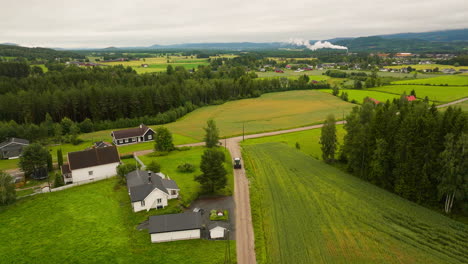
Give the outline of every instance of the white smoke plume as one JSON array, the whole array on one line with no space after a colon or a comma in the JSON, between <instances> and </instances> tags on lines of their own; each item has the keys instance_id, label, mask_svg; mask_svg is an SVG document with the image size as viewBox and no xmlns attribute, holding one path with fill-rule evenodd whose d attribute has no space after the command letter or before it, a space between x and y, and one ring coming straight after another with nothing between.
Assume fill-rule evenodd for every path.
<instances>
[{"instance_id":1,"label":"white smoke plume","mask_svg":"<svg viewBox=\"0 0 468 264\"><path fill-rule=\"evenodd\" d=\"M333 49L348 50L348 48L344 46L336 45L333 44L327 41L318 41L311 45L309 40L299 39L291 39L290 38L289 43L298 46L304 46L309 49L313 51L320 49L326 48Z\"/></svg>"}]
</instances>

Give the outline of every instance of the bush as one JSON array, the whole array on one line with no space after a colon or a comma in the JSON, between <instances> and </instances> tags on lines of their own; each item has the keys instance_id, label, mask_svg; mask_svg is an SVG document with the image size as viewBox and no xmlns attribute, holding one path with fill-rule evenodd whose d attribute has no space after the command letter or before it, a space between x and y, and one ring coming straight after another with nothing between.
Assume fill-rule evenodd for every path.
<instances>
[{"instance_id":1,"label":"bush","mask_svg":"<svg viewBox=\"0 0 468 264\"><path fill-rule=\"evenodd\" d=\"M168 151L155 151L150 155L154 157L167 156L170 152Z\"/></svg>"},{"instance_id":2,"label":"bush","mask_svg":"<svg viewBox=\"0 0 468 264\"><path fill-rule=\"evenodd\" d=\"M64 182L62 175L58 173L55 174L54 184L54 188L55 188L65 185Z\"/></svg>"},{"instance_id":3,"label":"bush","mask_svg":"<svg viewBox=\"0 0 468 264\"><path fill-rule=\"evenodd\" d=\"M129 159L134 158L134 155L132 154L128 154L120 156L120 159Z\"/></svg>"},{"instance_id":4,"label":"bush","mask_svg":"<svg viewBox=\"0 0 468 264\"><path fill-rule=\"evenodd\" d=\"M228 210L224 210L223 212L223 216L218 216L217 213L219 211L214 209L210 211L210 220L213 221L228 221L229 219L229 214Z\"/></svg>"},{"instance_id":5,"label":"bush","mask_svg":"<svg viewBox=\"0 0 468 264\"><path fill-rule=\"evenodd\" d=\"M299 142L295 142L297 143L295 145L296 149L300 150L301 147L300 146Z\"/></svg>"},{"instance_id":6,"label":"bush","mask_svg":"<svg viewBox=\"0 0 468 264\"><path fill-rule=\"evenodd\" d=\"M183 146L185 147L176 147L175 150L180 151L187 151L191 149L191 147L187 146Z\"/></svg>"},{"instance_id":7,"label":"bush","mask_svg":"<svg viewBox=\"0 0 468 264\"><path fill-rule=\"evenodd\" d=\"M180 165L177 168L177 169L179 172L188 173L194 172L196 168L195 167L195 166L189 163L184 163Z\"/></svg>"},{"instance_id":8,"label":"bush","mask_svg":"<svg viewBox=\"0 0 468 264\"><path fill-rule=\"evenodd\" d=\"M146 168L149 172L150 171L157 173L161 171L161 166L157 162L153 160L154 161L150 161L152 162L146 166Z\"/></svg>"}]
</instances>

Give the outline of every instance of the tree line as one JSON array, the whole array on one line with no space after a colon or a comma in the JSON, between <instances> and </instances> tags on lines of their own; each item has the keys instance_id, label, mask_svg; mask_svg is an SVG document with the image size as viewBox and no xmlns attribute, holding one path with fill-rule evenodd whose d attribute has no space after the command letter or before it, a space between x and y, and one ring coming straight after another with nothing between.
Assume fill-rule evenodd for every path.
<instances>
[{"instance_id":1,"label":"tree line","mask_svg":"<svg viewBox=\"0 0 468 264\"><path fill-rule=\"evenodd\" d=\"M445 211L450 212L452 206L466 212L468 194L468 117L460 108L449 107L445 112L438 111L434 106L422 101L414 102L409 102L403 97L399 100L395 100L391 103L377 104L367 101L360 107L355 107L346 118L347 122L344 126L346 133L339 157L339 161L346 163L346 169L353 174L376 185L386 189L414 202L433 206L445 202ZM330 153L330 147L324 149L324 158L329 160L334 158L334 153ZM331 136L326 136L323 142L330 142Z\"/></svg>"}]
</instances>

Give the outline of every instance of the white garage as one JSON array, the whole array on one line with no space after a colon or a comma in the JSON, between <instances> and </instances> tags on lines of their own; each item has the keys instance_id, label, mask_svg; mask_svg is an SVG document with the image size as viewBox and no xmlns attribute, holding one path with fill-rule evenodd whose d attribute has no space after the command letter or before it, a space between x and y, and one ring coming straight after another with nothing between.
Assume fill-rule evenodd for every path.
<instances>
[{"instance_id":1,"label":"white garage","mask_svg":"<svg viewBox=\"0 0 468 264\"><path fill-rule=\"evenodd\" d=\"M213 239L221 239L225 238L225 235L227 231L227 227L225 224L216 222L210 225L209 226L210 238Z\"/></svg>"},{"instance_id":2,"label":"white garage","mask_svg":"<svg viewBox=\"0 0 468 264\"><path fill-rule=\"evenodd\" d=\"M149 231L151 238L152 243L156 243L183 240L196 239L200 239L202 224L202 220L201 213L187 212L189 213L174 214L151 216L149 219Z\"/></svg>"}]
</instances>

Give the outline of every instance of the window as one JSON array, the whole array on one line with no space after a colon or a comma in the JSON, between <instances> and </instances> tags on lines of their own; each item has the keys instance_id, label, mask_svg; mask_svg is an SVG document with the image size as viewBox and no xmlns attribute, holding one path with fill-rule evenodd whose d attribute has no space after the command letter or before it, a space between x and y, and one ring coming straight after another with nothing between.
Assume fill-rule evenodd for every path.
<instances>
[{"instance_id":1,"label":"window","mask_svg":"<svg viewBox=\"0 0 468 264\"><path fill-rule=\"evenodd\" d=\"M141 206L145 206L145 201L143 199L141 202Z\"/></svg>"},{"instance_id":2,"label":"window","mask_svg":"<svg viewBox=\"0 0 468 264\"><path fill-rule=\"evenodd\" d=\"M152 139L152 135L148 135L148 139L151 140Z\"/></svg>"},{"instance_id":3,"label":"window","mask_svg":"<svg viewBox=\"0 0 468 264\"><path fill-rule=\"evenodd\" d=\"M157 203L160 204L162 203L162 199L160 197L158 200L157 198Z\"/></svg>"},{"instance_id":4,"label":"window","mask_svg":"<svg viewBox=\"0 0 468 264\"><path fill-rule=\"evenodd\" d=\"M137 140L134 138L132 138L132 142L135 142Z\"/></svg>"},{"instance_id":5,"label":"window","mask_svg":"<svg viewBox=\"0 0 468 264\"><path fill-rule=\"evenodd\" d=\"M171 190L171 195L177 195L177 191L175 190Z\"/></svg>"},{"instance_id":6,"label":"window","mask_svg":"<svg viewBox=\"0 0 468 264\"><path fill-rule=\"evenodd\" d=\"M89 171L88 174L90 176L94 175L93 174L93 171Z\"/></svg>"},{"instance_id":7,"label":"window","mask_svg":"<svg viewBox=\"0 0 468 264\"><path fill-rule=\"evenodd\" d=\"M118 143L121 144L122 142L122 140L118 140Z\"/></svg>"},{"instance_id":8,"label":"window","mask_svg":"<svg viewBox=\"0 0 468 264\"><path fill-rule=\"evenodd\" d=\"M128 139L125 139L125 143L128 143Z\"/></svg>"}]
</instances>

